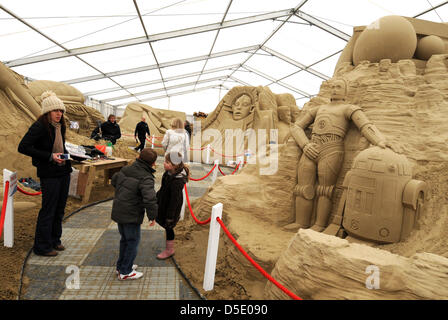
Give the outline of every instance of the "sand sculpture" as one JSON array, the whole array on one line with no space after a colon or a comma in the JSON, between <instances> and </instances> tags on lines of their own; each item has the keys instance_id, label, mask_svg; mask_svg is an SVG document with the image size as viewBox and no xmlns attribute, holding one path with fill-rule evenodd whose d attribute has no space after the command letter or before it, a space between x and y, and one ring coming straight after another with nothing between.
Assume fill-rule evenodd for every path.
<instances>
[{"instance_id":1,"label":"sand sculpture","mask_svg":"<svg viewBox=\"0 0 448 320\"><path fill-rule=\"evenodd\" d=\"M140 122L142 117L145 117L151 134L160 137L165 134L166 130L171 129L171 120L177 117L185 121L186 119L186 114L182 112L170 110L154 108L144 104L138 103L131 103L127 105L124 113L119 122L121 130L128 133L133 134L137 123Z\"/></svg>"},{"instance_id":2,"label":"sand sculpture","mask_svg":"<svg viewBox=\"0 0 448 320\"><path fill-rule=\"evenodd\" d=\"M201 122L201 128L203 135L201 138L201 146L203 147L210 143L211 147L227 157L212 153L212 158L220 160L220 163L224 163L231 158L235 159L238 155L242 155L248 148L248 137L247 133L249 129L253 129L256 135L258 129L264 129L266 133L266 144L275 139L280 144L285 143L290 135L290 126L293 118L295 119L300 112L296 104L293 96L289 94L275 94L267 87L262 87L238 86L231 89L223 98L219 103L215 110L209 114L207 118ZM219 136L210 137L207 129L219 130ZM277 129L276 136L270 136L270 129ZM225 135L229 128L234 136ZM235 137L236 142L234 143L231 137Z\"/></svg>"},{"instance_id":3,"label":"sand sculpture","mask_svg":"<svg viewBox=\"0 0 448 320\"><path fill-rule=\"evenodd\" d=\"M40 97L43 92L47 90L52 90L63 101L67 111L65 116L68 121L74 121L78 123L79 129L76 133L89 137L91 133L95 128L99 122L104 122L105 120L102 114L94 108L84 105L85 97L80 91L73 87L64 83L46 80L37 80L29 83L28 85L30 93L40 105Z\"/></svg>"},{"instance_id":4,"label":"sand sculpture","mask_svg":"<svg viewBox=\"0 0 448 320\"><path fill-rule=\"evenodd\" d=\"M448 55L446 44L448 40L448 25L409 18L394 17L391 19L409 22L416 38L410 37L414 49L404 55L395 55L380 47L367 50L358 42L364 29L371 33L379 30L387 35L392 27L379 21L370 28L355 27L353 36L345 48L335 69L334 78L344 78L349 88L344 103L358 106L366 116L378 129L397 152L389 148L373 147L353 120L348 124L343 147L344 157L331 195L330 224L323 232L316 232L310 228L291 233L284 227L296 220L294 190L301 177L297 174L303 151L292 137L278 148L278 172L271 176L260 176L259 171L260 163L247 165L238 176L219 177L213 187L197 203L194 208L198 215L208 216L212 206L218 202L224 203L224 219L242 246L248 249L259 263L284 285L303 298L316 299L417 299L421 298L448 299L448 254L446 250L446 239L448 235L448 204L445 199L448 192L448 146L448 113ZM331 81L322 83L319 94L305 105L296 124L311 110L331 105ZM369 274L365 272L369 266L377 267L380 272L381 286L377 289L367 287ZM287 299L288 297L268 281L264 290L266 299ZM314 225L317 217L314 201L309 225ZM354 49L369 55L370 62L365 55L355 61ZM387 202L395 209L393 213L380 210ZM315 120L313 127L305 130L308 140L318 124ZM380 35L377 41L396 41ZM377 189L381 184L386 186L381 195ZM409 36L409 23L406 28L403 37ZM446 45L442 51L439 39Z\"/></svg>"}]
</instances>

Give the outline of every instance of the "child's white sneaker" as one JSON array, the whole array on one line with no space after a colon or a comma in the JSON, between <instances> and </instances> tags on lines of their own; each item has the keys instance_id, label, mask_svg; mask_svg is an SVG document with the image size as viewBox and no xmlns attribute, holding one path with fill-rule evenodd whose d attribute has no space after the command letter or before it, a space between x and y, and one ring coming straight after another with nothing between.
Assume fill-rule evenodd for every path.
<instances>
[{"instance_id":1,"label":"child's white sneaker","mask_svg":"<svg viewBox=\"0 0 448 320\"><path fill-rule=\"evenodd\" d=\"M133 271L135 271L138 267L138 265L134 264L133 263L132 270ZM116 270L116 274L119 275L119 270Z\"/></svg>"},{"instance_id":2,"label":"child's white sneaker","mask_svg":"<svg viewBox=\"0 0 448 320\"><path fill-rule=\"evenodd\" d=\"M143 276L143 272L133 271L132 272L126 275L122 274L119 274L118 279L121 280L133 280L141 278Z\"/></svg>"}]
</instances>

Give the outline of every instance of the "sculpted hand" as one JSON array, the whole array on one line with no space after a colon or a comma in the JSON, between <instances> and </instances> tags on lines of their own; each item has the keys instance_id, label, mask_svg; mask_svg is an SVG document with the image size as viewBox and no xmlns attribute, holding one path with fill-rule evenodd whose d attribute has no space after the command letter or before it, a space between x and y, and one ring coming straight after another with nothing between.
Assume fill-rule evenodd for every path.
<instances>
[{"instance_id":1,"label":"sculpted hand","mask_svg":"<svg viewBox=\"0 0 448 320\"><path fill-rule=\"evenodd\" d=\"M310 159L312 159L312 160L317 158L319 154L319 152L317 149L317 144L313 143L307 143L303 149L304 154Z\"/></svg>"}]
</instances>

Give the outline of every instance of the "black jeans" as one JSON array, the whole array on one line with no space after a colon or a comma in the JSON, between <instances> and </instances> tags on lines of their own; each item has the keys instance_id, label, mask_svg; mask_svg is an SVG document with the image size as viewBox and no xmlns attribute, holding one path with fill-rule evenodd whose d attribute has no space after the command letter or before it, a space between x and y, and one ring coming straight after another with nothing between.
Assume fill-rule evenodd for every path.
<instances>
[{"instance_id":1,"label":"black jeans","mask_svg":"<svg viewBox=\"0 0 448 320\"><path fill-rule=\"evenodd\" d=\"M174 240L175 236L175 234L173 228L165 228L166 234L166 240Z\"/></svg>"},{"instance_id":2,"label":"black jeans","mask_svg":"<svg viewBox=\"0 0 448 320\"><path fill-rule=\"evenodd\" d=\"M135 259L137 255L138 247L140 240L140 236L141 224L122 224L118 223L118 229L120 233L121 237L120 242L119 257L117 263L117 270L122 274L126 275L132 272L132 266Z\"/></svg>"},{"instance_id":3,"label":"black jeans","mask_svg":"<svg viewBox=\"0 0 448 320\"><path fill-rule=\"evenodd\" d=\"M53 251L54 247L61 244L62 226L62 221L67 200L70 182L70 174L63 175L65 176L54 178L41 178L40 181L42 193L42 206L39 212L36 227L35 237L33 251L37 254L44 254Z\"/></svg>"},{"instance_id":4,"label":"black jeans","mask_svg":"<svg viewBox=\"0 0 448 320\"><path fill-rule=\"evenodd\" d=\"M136 150L140 150L140 151L144 149L146 140L146 136L138 136L139 142L140 140L140 144L137 148L136 146Z\"/></svg>"}]
</instances>

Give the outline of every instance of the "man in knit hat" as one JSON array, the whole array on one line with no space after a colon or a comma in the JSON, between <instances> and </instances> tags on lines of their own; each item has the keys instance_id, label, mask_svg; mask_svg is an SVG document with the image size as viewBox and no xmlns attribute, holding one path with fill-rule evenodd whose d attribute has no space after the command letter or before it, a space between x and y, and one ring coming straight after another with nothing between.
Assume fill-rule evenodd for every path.
<instances>
[{"instance_id":1,"label":"man in knit hat","mask_svg":"<svg viewBox=\"0 0 448 320\"><path fill-rule=\"evenodd\" d=\"M61 251L66 248L61 244L62 224L68 193L70 181L70 174L72 171L70 160L63 159L62 155L67 153L65 146L65 137L66 127L64 117L66 109L62 101L58 98L54 92L46 91L41 96L42 115L31 126L28 131L22 139L18 147L18 151L28 156L32 157L32 163L37 169L37 176L39 177L42 191L42 207L39 213L36 228L35 239L33 249L34 253L38 255L51 256L57 256L57 251Z\"/></svg>"}]
</instances>

